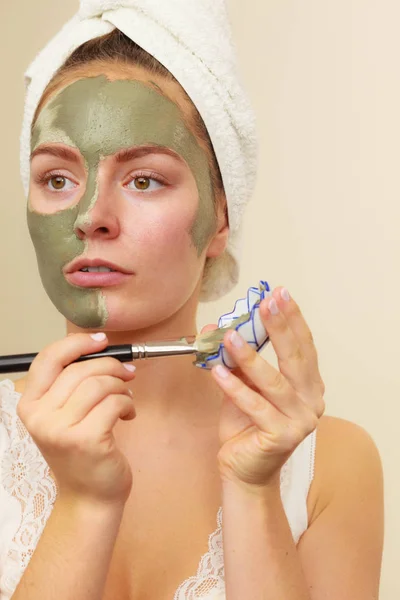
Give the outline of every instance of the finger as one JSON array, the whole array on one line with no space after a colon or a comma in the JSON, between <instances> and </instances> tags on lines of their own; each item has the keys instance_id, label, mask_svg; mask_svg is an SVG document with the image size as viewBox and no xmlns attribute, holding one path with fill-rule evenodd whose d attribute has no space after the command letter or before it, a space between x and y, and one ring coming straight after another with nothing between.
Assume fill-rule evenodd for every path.
<instances>
[{"instance_id":1,"label":"finger","mask_svg":"<svg viewBox=\"0 0 400 600\"><path fill-rule=\"evenodd\" d=\"M224 341L225 346L247 380L251 381L252 386L265 400L271 402L274 407L286 416L293 418L301 418L304 410L303 403L297 396L295 391L289 381L260 355L235 331L230 331L225 334ZM232 343L233 339L237 344Z\"/></svg>"},{"instance_id":2,"label":"finger","mask_svg":"<svg viewBox=\"0 0 400 600\"><path fill-rule=\"evenodd\" d=\"M280 372L272 366L241 338L240 334L236 333L242 346L234 345L231 340L233 331L225 334L224 343L243 374L251 383L251 387L255 386L258 391L286 415L295 418L301 417L305 406L310 409L320 418L326 408L323 398L324 390L318 382L312 381L308 376L308 386L305 382L302 391L298 389L302 387L298 382L303 380L307 383L307 375L301 375L293 376L294 382L293 384L288 377L280 364ZM300 370L300 362L298 367Z\"/></svg>"},{"instance_id":3,"label":"finger","mask_svg":"<svg viewBox=\"0 0 400 600\"><path fill-rule=\"evenodd\" d=\"M101 351L107 347L108 342L107 337L101 341L97 341L92 338L90 334L83 333L79 333L71 336L68 336L45 347L35 358L32 363L28 373L24 394L21 400L25 403L42 397L48 390L65 367L83 355Z\"/></svg>"},{"instance_id":4,"label":"finger","mask_svg":"<svg viewBox=\"0 0 400 600\"><path fill-rule=\"evenodd\" d=\"M263 358L236 332L231 331L225 334L224 343L227 349L247 380L251 381L251 388L258 392L284 414L289 417L295 419L301 418L304 413L304 404L318 414L321 409L321 391L315 386L310 384L306 394L299 394L288 378L278 371ZM239 346L232 343L232 338L237 340Z\"/></svg>"},{"instance_id":5,"label":"finger","mask_svg":"<svg viewBox=\"0 0 400 600\"><path fill-rule=\"evenodd\" d=\"M312 333L298 305L289 294L289 300L282 299L282 291L286 288L281 287L274 289L273 296L281 313L285 316L292 331L295 336L303 354L311 364L317 365L318 361L317 351Z\"/></svg>"},{"instance_id":6,"label":"finger","mask_svg":"<svg viewBox=\"0 0 400 600\"><path fill-rule=\"evenodd\" d=\"M85 432L90 432L90 439L98 439L103 442L105 432L111 432L119 418L126 421L136 417L136 412L133 404L132 399L123 394L119 395L110 395L92 409L84 420L78 427L77 432L80 439L82 434L79 429L85 428Z\"/></svg>"},{"instance_id":7,"label":"finger","mask_svg":"<svg viewBox=\"0 0 400 600\"><path fill-rule=\"evenodd\" d=\"M112 376L113 379L118 378L124 382L124 388L127 390L126 382L132 381L135 376L135 372L127 370L126 365L113 357L104 357L93 359L83 362L68 365L58 377L47 393L47 403L54 408L60 408L66 403L73 392L75 392L83 381L104 375Z\"/></svg>"},{"instance_id":8,"label":"finger","mask_svg":"<svg viewBox=\"0 0 400 600\"><path fill-rule=\"evenodd\" d=\"M280 371L293 387L301 393L306 393L312 388L315 368L303 353L299 341L292 330L286 317L279 309L274 297L263 300L260 306L260 316L269 336L272 345L276 353Z\"/></svg>"},{"instance_id":9,"label":"finger","mask_svg":"<svg viewBox=\"0 0 400 600\"><path fill-rule=\"evenodd\" d=\"M262 431L273 435L276 439L289 431L294 431L300 440L317 427L318 419L314 413L306 406L301 402L302 410L297 418L289 418L281 412L271 403L259 394L252 390L225 367L217 366L212 369L212 373L214 377L222 387L225 393L244 413L248 415L257 427ZM226 376L222 377L218 374L225 370Z\"/></svg>"},{"instance_id":10,"label":"finger","mask_svg":"<svg viewBox=\"0 0 400 600\"><path fill-rule=\"evenodd\" d=\"M312 380L323 396L325 392L325 386L319 370L318 358L318 354L312 333L302 314L300 309L296 302L289 296L289 301L282 298L282 287L273 292L274 297L281 311L285 316L299 344L302 353L308 361L309 370Z\"/></svg>"},{"instance_id":11,"label":"finger","mask_svg":"<svg viewBox=\"0 0 400 600\"><path fill-rule=\"evenodd\" d=\"M101 375L88 378L81 382L76 389L67 400L61 410L62 420L72 426L73 426L85 419L92 409L103 401L108 395L128 395L132 403L132 395L129 393L125 383L121 379L107 375Z\"/></svg>"}]
</instances>

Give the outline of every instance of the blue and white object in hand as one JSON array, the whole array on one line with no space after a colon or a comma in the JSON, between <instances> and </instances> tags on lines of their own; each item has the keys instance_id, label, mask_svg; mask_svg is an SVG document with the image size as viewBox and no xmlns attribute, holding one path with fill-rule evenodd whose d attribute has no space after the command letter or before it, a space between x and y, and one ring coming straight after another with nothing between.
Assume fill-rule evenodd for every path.
<instances>
[{"instance_id":1,"label":"blue and white object in hand","mask_svg":"<svg viewBox=\"0 0 400 600\"><path fill-rule=\"evenodd\" d=\"M261 302L264 298L272 296L272 291L266 281L260 281L258 288L254 287L249 287L246 298L237 299L233 312L222 315L218 322L218 329L212 332L216 337L220 335L222 339L228 329L236 329L245 340L258 352L268 343L269 338L259 315L259 307ZM200 368L211 370L216 365L221 364L231 369L235 368L237 365L226 350L223 343L221 343L217 352L213 354L209 354L199 355L194 364Z\"/></svg>"}]
</instances>

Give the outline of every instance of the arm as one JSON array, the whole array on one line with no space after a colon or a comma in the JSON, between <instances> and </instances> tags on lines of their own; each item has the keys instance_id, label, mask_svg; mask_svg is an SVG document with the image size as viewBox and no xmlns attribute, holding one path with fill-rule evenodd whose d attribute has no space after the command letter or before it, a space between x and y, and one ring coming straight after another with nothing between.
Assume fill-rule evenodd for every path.
<instances>
[{"instance_id":1,"label":"arm","mask_svg":"<svg viewBox=\"0 0 400 600\"><path fill-rule=\"evenodd\" d=\"M319 512L309 529L304 533L299 542L298 549L304 572L309 583L312 600L378 600L384 536L384 485L382 465L378 450L371 436L361 427L348 421L330 418L319 425L325 428L325 433L320 438L321 455L324 453L324 446L331 449L325 464L325 471L328 476L325 487L329 490L330 501Z\"/></svg>"},{"instance_id":2,"label":"arm","mask_svg":"<svg viewBox=\"0 0 400 600\"><path fill-rule=\"evenodd\" d=\"M223 499L223 529L225 553L225 573L227 600L242 600L247 597L256 600L355 600L378 600L383 540L383 481L381 461L376 446L367 432L353 423L338 419L326 421L324 436L320 436L320 446L316 454L330 457L319 464L329 475L324 484L330 491L330 499L312 522L296 547L276 488L267 488L262 495L224 484ZM324 446L332 451L324 454Z\"/></svg>"},{"instance_id":3,"label":"arm","mask_svg":"<svg viewBox=\"0 0 400 600\"><path fill-rule=\"evenodd\" d=\"M229 483L223 483L223 530L226 595L226 600L242 600L247 597L256 600L311 600L297 551L281 500L279 485L265 489L261 492L251 492Z\"/></svg>"},{"instance_id":4,"label":"arm","mask_svg":"<svg viewBox=\"0 0 400 600\"><path fill-rule=\"evenodd\" d=\"M105 585L114 546L123 514L124 506L91 505L78 501L68 502L63 499L57 498L40 540L11 600L69 600L101 600Z\"/></svg>"}]
</instances>

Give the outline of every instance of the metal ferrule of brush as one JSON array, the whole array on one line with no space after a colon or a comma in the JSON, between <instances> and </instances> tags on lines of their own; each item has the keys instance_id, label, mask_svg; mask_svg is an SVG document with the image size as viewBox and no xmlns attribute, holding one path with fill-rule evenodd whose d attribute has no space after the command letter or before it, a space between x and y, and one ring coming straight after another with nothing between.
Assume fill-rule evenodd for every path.
<instances>
[{"instance_id":1,"label":"metal ferrule of brush","mask_svg":"<svg viewBox=\"0 0 400 600\"><path fill-rule=\"evenodd\" d=\"M187 355L196 353L196 349L192 343L190 343L187 338L177 341L153 342L149 342L141 344L139 343L132 345L132 356L133 360L138 359L143 359L160 357L182 355Z\"/></svg>"}]
</instances>

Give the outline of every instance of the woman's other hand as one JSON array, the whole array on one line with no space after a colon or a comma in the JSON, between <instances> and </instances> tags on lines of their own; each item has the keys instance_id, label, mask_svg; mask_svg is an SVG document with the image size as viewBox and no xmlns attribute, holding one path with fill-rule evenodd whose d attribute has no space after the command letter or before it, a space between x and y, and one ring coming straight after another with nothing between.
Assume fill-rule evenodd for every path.
<instances>
[{"instance_id":1,"label":"woman's other hand","mask_svg":"<svg viewBox=\"0 0 400 600\"><path fill-rule=\"evenodd\" d=\"M219 467L222 479L255 489L279 485L281 468L296 448L316 427L325 409L324 395L325 387L319 372L317 354L311 332L296 302L291 298L285 300L281 295L282 288L275 288L273 294L275 314L269 309L270 297L260 303L260 315L278 359L279 371L271 365L246 342L239 344L244 338L236 337L238 345L234 344L231 330L225 334L224 345L238 366L231 372L223 367L214 367L211 374L225 393L221 409L219 432L221 446L218 456ZM216 328L212 325L203 328L202 332Z\"/></svg>"}]
</instances>

